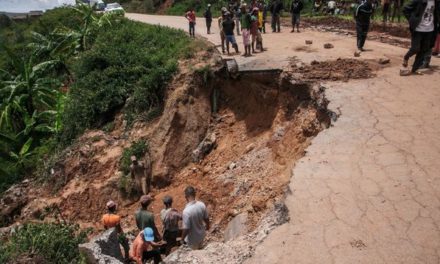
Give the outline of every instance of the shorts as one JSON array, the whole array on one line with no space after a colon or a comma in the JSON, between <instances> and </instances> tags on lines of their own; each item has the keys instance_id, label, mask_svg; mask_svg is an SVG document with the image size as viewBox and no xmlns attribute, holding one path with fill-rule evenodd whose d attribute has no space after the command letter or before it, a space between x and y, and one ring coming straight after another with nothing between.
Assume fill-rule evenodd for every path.
<instances>
[{"instance_id":1,"label":"shorts","mask_svg":"<svg viewBox=\"0 0 440 264\"><path fill-rule=\"evenodd\" d=\"M242 29L243 43L246 47L247 46L251 44L250 41L250 33L249 29Z\"/></svg>"},{"instance_id":2,"label":"shorts","mask_svg":"<svg viewBox=\"0 0 440 264\"><path fill-rule=\"evenodd\" d=\"M292 16L292 23L293 25L297 25L298 24L299 26L300 20L300 13L297 14L293 13Z\"/></svg>"},{"instance_id":3,"label":"shorts","mask_svg":"<svg viewBox=\"0 0 440 264\"><path fill-rule=\"evenodd\" d=\"M234 35L226 35L226 39L227 43L229 42L233 44L236 44L236 40Z\"/></svg>"}]
</instances>

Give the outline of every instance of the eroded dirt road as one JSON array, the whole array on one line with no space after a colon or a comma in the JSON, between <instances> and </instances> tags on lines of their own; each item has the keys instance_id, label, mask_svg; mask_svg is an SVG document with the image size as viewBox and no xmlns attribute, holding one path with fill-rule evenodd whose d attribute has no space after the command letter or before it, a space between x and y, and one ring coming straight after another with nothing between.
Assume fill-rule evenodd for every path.
<instances>
[{"instance_id":1,"label":"eroded dirt road","mask_svg":"<svg viewBox=\"0 0 440 264\"><path fill-rule=\"evenodd\" d=\"M360 60L377 60L383 57L391 59L391 65L378 71L375 78L345 82L329 82L323 84L327 87L326 96L331 101L329 108L342 114L334 126L320 133L307 150L306 156L299 161L293 171L290 186L291 193L285 198L290 214L290 222L275 229L262 244L258 246L254 255L247 263L440 263L440 124L440 59L433 58L433 70L422 76L402 77L398 75L404 49L377 42L367 42L366 47L369 51L361 55ZM344 35L304 30L302 34L288 33L290 29L284 28L284 33L263 35L267 51L249 58L237 57L239 64L245 67L284 67L293 56L307 64L313 60L323 61L332 59L353 57L355 39ZM185 18L126 14L131 19L185 29L187 25ZM220 44L216 26L212 35L202 35L215 44ZM205 33L204 22L200 18L195 32ZM323 49L323 43L332 42L334 49ZM303 43L309 39L314 41L309 47Z\"/></svg>"}]
</instances>

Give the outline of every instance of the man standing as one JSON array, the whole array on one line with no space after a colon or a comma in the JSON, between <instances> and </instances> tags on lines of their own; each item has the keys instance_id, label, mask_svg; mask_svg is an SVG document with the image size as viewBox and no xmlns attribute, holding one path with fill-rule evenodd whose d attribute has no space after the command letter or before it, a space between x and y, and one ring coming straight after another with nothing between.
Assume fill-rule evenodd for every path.
<instances>
[{"instance_id":1,"label":"man standing","mask_svg":"<svg viewBox=\"0 0 440 264\"><path fill-rule=\"evenodd\" d=\"M226 7L222 7L221 10L221 14L222 14L218 19L218 25L220 33L221 43L222 49L222 53L225 54L225 34L223 28L223 22L225 19L225 14L227 11Z\"/></svg>"},{"instance_id":2,"label":"man standing","mask_svg":"<svg viewBox=\"0 0 440 264\"><path fill-rule=\"evenodd\" d=\"M367 0L363 2L357 7L355 14L356 25L357 39L357 47L359 51L364 51L364 46L369 28L370 24L370 18L373 12L372 3L371 5L371 0Z\"/></svg>"},{"instance_id":3,"label":"man standing","mask_svg":"<svg viewBox=\"0 0 440 264\"><path fill-rule=\"evenodd\" d=\"M240 8L237 2L234 6L234 11L233 9L234 15L234 20L236 27L237 34L238 36L242 35L240 33L240 27L241 13Z\"/></svg>"},{"instance_id":4,"label":"man standing","mask_svg":"<svg viewBox=\"0 0 440 264\"><path fill-rule=\"evenodd\" d=\"M143 195L140 200L141 207L135 214L135 218L136 224L139 230L141 231L148 227L152 229L154 231L154 235L156 239L157 240L161 240L161 237L159 233L155 224L154 218L154 214L148 210L148 207L152 201L152 200L151 196L147 195Z\"/></svg>"},{"instance_id":5,"label":"man standing","mask_svg":"<svg viewBox=\"0 0 440 264\"><path fill-rule=\"evenodd\" d=\"M209 230L210 224L208 214L206 207L204 203L200 201L196 201L196 192L193 186L188 186L184 191L187 204L183 212L183 226L182 239L192 250L201 249L204 238L206 233L204 229Z\"/></svg>"},{"instance_id":6,"label":"man standing","mask_svg":"<svg viewBox=\"0 0 440 264\"><path fill-rule=\"evenodd\" d=\"M166 208L162 209L160 214L163 226L163 238L166 243L165 255L168 255L173 247L177 246L177 239L179 236L180 231L179 228L179 222L182 218L181 214L175 209L172 206L173 201L171 196L167 195L163 198L163 203Z\"/></svg>"},{"instance_id":7,"label":"man standing","mask_svg":"<svg viewBox=\"0 0 440 264\"><path fill-rule=\"evenodd\" d=\"M106 230L110 228L115 228L118 234L118 238L119 244L123 247L124 251L124 256L128 261L129 257L129 244L121 226L121 218L120 216L116 214L117 204L113 201L111 200L107 202L106 207L108 211L108 213L103 215L102 219L102 223L104 227Z\"/></svg>"},{"instance_id":8,"label":"man standing","mask_svg":"<svg viewBox=\"0 0 440 264\"><path fill-rule=\"evenodd\" d=\"M151 185L152 169L151 162L149 154L148 153L145 157L146 164L142 162L138 162L136 156L132 156L131 159L132 163L130 166L130 170L131 178L134 179L137 185L137 190L141 190L144 195L148 194L150 191Z\"/></svg>"},{"instance_id":9,"label":"man standing","mask_svg":"<svg viewBox=\"0 0 440 264\"><path fill-rule=\"evenodd\" d=\"M284 8L283 4L281 0L274 0L270 8L270 9L272 16L272 32L280 32L280 19L281 13Z\"/></svg>"},{"instance_id":10,"label":"man standing","mask_svg":"<svg viewBox=\"0 0 440 264\"><path fill-rule=\"evenodd\" d=\"M383 0L382 10L383 22L384 24L388 22L389 18L390 8L391 4L391 0Z\"/></svg>"},{"instance_id":11,"label":"man standing","mask_svg":"<svg viewBox=\"0 0 440 264\"><path fill-rule=\"evenodd\" d=\"M188 12L187 12L185 16L189 23L189 33L194 39L195 37L195 31L196 17L195 12L193 8L190 8Z\"/></svg>"},{"instance_id":12,"label":"man standing","mask_svg":"<svg viewBox=\"0 0 440 264\"><path fill-rule=\"evenodd\" d=\"M238 47L234 34L235 24L236 23L232 20L231 15L229 12L226 12L225 15L226 19L224 20L222 24L223 30L225 34L226 40L226 44L227 54L230 55L230 44L232 44L232 46L235 50L237 54L238 52L239 54Z\"/></svg>"},{"instance_id":13,"label":"man standing","mask_svg":"<svg viewBox=\"0 0 440 264\"><path fill-rule=\"evenodd\" d=\"M417 73L417 71L423 64L426 53L434 46L436 34L439 28L440 4L438 1L432 0L412 0L408 5L404 7L403 13L408 20L411 33L411 47L404 57L403 66L408 67L408 61L414 54L416 57L411 70L412 73Z\"/></svg>"},{"instance_id":14,"label":"man standing","mask_svg":"<svg viewBox=\"0 0 440 264\"><path fill-rule=\"evenodd\" d=\"M251 16L250 14L246 12L246 6L244 3L241 7L241 14L242 12L241 22L242 34L244 47L245 51L244 56L246 57L251 56L251 47L250 38L251 20Z\"/></svg>"},{"instance_id":15,"label":"man standing","mask_svg":"<svg viewBox=\"0 0 440 264\"><path fill-rule=\"evenodd\" d=\"M207 8L205 11L204 16L206 20L207 34L210 34L210 32L212 20L211 4L209 4L208 3Z\"/></svg>"},{"instance_id":16,"label":"man standing","mask_svg":"<svg viewBox=\"0 0 440 264\"><path fill-rule=\"evenodd\" d=\"M292 28L291 32L292 34L295 30L295 24L297 28L297 32L301 32L299 31L300 17L300 13L303 8L303 4L301 0L293 0L291 4L290 11L292 18Z\"/></svg>"}]
</instances>

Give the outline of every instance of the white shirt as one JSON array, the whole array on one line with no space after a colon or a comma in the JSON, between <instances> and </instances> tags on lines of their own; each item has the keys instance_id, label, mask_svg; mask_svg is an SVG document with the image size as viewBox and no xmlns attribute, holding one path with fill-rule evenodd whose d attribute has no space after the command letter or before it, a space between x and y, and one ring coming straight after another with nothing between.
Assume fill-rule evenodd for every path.
<instances>
[{"instance_id":1,"label":"white shirt","mask_svg":"<svg viewBox=\"0 0 440 264\"><path fill-rule=\"evenodd\" d=\"M428 0L427 5L423 14L422 19L420 23L416 28L416 31L419 32L430 32L434 31L434 10L435 4L434 0Z\"/></svg>"},{"instance_id":2,"label":"white shirt","mask_svg":"<svg viewBox=\"0 0 440 264\"><path fill-rule=\"evenodd\" d=\"M204 240L205 234L205 229L204 220L208 218L208 213L206 207L204 203L200 201L193 201L188 203L183 211L182 228L188 230L188 234L185 239L186 243L191 247L195 247L199 248Z\"/></svg>"}]
</instances>

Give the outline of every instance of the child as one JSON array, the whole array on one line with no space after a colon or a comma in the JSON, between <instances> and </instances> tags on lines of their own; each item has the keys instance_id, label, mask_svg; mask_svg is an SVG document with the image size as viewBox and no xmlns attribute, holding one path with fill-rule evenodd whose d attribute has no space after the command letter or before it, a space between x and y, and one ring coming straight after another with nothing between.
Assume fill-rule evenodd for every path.
<instances>
[{"instance_id":1,"label":"child","mask_svg":"<svg viewBox=\"0 0 440 264\"><path fill-rule=\"evenodd\" d=\"M246 57L251 56L251 50L250 37L251 21L251 17L249 13L247 13L246 8L246 4L241 5L241 14L242 12L241 21L241 25L243 40L243 42L245 50L244 56Z\"/></svg>"},{"instance_id":2,"label":"child","mask_svg":"<svg viewBox=\"0 0 440 264\"><path fill-rule=\"evenodd\" d=\"M251 25L250 32L252 39L252 53L255 53L255 45L259 31L258 28L258 14L259 10L256 6L254 9L253 7L251 18Z\"/></svg>"},{"instance_id":3,"label":"child","mask_svg":"<svg viewBox=\"0 0 440 264\"><path fill-rule=\"evenodd\" d=\"M187 12L185 16L188 21L189 21L189 33L194 39L195 37L195 32L196 16L193 8L190 8L188 12Z\"/></svg>"},{"instance_id":4,"label":"child","mask_svg":"<svg viewBox=\"0 0 440 264\"><path fill-rule=\"evenodd\" d=\"M300 13L303 8L303 4L301 0L293 0L291 4L290 11L292 18L292 28L291 33L293 33L295 29L295 25L296 25L298 34L300 31L299 32L300 17Z\"/></svg>"}]
</instances>

